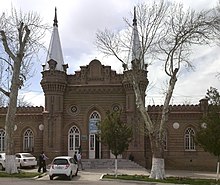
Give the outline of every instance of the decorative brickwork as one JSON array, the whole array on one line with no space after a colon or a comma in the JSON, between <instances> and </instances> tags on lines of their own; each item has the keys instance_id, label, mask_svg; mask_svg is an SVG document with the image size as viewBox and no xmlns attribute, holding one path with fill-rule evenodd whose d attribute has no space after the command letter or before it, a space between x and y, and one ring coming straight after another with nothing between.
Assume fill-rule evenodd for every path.
<instances>
[{"instance_id":1,"label":"decorative brickwork","mask_svg":"<svg viewBox=\"0 0 220 185\"><path fill-rule=\"evenodd\" d=\"M15 128L15 152L21 152L28 151L37 156L43 149L50 159L58 155L73 155L74 151L82 150L82 158L109 158L113 157L108 148L99 141L95 125L96 121L104 119L107 110L122 110L122 120L133 127L133 140L130 145L128 150L121 156L128 159L132 156L133 160L145 167L150 168L151 162L151 158L150 145L147 136L143 131L143 121L139 113L136 108L135 98L132 86L126 76L131 71L126 71L122 74L118 74L112 70L110 66L103 66L99 60L92 60L89 65L80 67L81 71L76 71L74 75L67 75L65 71L49 70L43 71L41 83L45 96L45 107L19 107L17 110ZM166 134L165 164L167 169L207 170L215 170L216 158L202 150L199 146L195 145L195 148L189 150L186 145L185 141L186 130L189 128L196 133L202 117L208 108L207 100L203 100L197 105L171 105ZM148 110L150 115L153 120L158 120L163 106L148 106ZM145 98L145 92L148 82L146 77L148 71L141 71L139 75L140 84L143 95ZM31 146L27 148L24 147L24 134L29 128L33 134L33 142ZM4 130L5 119L7 108L3 106L0 110L0 132Z\"/></svg>"}]
</instances>

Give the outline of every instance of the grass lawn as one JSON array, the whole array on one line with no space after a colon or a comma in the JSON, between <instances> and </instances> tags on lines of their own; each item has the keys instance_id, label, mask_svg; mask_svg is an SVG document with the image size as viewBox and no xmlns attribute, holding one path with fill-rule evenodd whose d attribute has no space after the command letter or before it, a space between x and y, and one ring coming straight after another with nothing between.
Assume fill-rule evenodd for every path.
<instances>
[{"instance_id":1,"label":"grass lawn","mask_svg":"<svg viewBox=\"0 0 220 185\"><path fill-rule=\"evenodd\" d=\"M9 174L4 171L0 171L0 178L3 177L9 177L24 178L31 178L39 176L40 174L36 172L25 172L21 171L18 173L13 174Z\"/></svg>"},{"instance_id":2,"label":"grass lawn","mask_svg":"<svg viewBox=\"0 0 220 185\"><path fill-rule=\"evenodd\" d=\"M178 184L182 184L197 185L220 185L220 180L218 181L217 181L213 179L196 179L181 177L169 177L163 180L157 180L148 178L148 176L140 175L118 175L116 178L114 175L110 175L108 174L103 176L104 179L112 179L129 180L141 181L152 182L170 183Z\"/></svg>"}]
</instances>

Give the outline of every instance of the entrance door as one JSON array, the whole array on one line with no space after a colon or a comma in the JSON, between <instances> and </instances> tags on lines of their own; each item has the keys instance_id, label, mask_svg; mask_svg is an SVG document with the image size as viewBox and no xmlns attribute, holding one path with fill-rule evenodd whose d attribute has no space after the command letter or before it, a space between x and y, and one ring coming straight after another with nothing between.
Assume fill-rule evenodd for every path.
<instances>
[{"instance_id":1,"label":"entrance door","mask_svg":"<svg viewBox=\"0 0 220 185\"><path fill-rule=\"evenodd\" d=\"M75 126L71 127L73 128L70 128L68 135L68 154L69 156L73 156L76 150L77 151L78 151L80 146L80 133L79 129Z\"/></svg>"},{"instance_id":2,"label":"entrance door","mask_svg":"<svg viewBox=\"0 0 220 185\"><path fill-rule=\"evenodd\" d=\"M101 158L100 153L100 144L99 140L98 135L96 135L95 140L95 158L97 159Z\"/></svg>"},{"instance_id":3,"label":"entrance door","mask_svg":"<svg viewBox=\"0 0 220 185\"><path fill-rule=\"evenodd\" d=\"M101 158L101 149L100 151L101 147L101 143L99 142L98 135L96 134L90 134L89 145L90 149L89 147L89 158L92 159L97 159Z\"/></svg>"},{"instance_id":4,"label":"entrance door","mask_svg":"<svg viewBox=\"0 0 220 185\"><path fill-rule=\"evenodd\" d=\"M97 133L98 131L97 124L101 121L99 113L96 111L95 111L90 115L89 124L89 157L90 159L101 158L101 143L99 141Z\"/></svg>"}]
</instances>

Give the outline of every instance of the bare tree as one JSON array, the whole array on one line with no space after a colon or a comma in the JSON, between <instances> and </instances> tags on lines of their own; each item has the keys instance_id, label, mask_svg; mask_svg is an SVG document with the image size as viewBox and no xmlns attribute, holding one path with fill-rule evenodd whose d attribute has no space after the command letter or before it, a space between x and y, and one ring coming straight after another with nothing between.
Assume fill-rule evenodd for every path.
<instances>
[{"instance_id":1,"label":"bare tree","mask_svg":"<svg viewBox=\"0 0 220 185\"><path fill-rule=\"evenodd\" d=\"M4 57L1 57L1 61L4 61L9 67L11 73L10 86L9 91L1 87L0 91L9 97L9 102L6 117L5 127L6 135L6 173L18 173L17 169L15 165L14 144L14 136L15 116L17 108L17 103L18 91L23 85L28 76L30 70L33 64L31 60L34 56L42 47L41 41L45 34L46 29L49 28L46 24L42 24L42 20L38 14L34 12L22 13L21 11L19 12L12 8L11 11L11 15L6 15L4 12L0 18L0 39L2 46L4 50Z\"/></svg>"},{"instance_id":2,"label":"bare tree","mask_svg":"<svg viewBox=\"0 0 220 185\"><path fill-rule=\"evenodd\" d=\"M211 10L196 12L193 10L185 10L182 4L178 4L166 3L162 0L159 4L155 3L151 5L145 4L141 4L137 6L137 25L132 25L126 20L129 26L134 30L138 28L138 34L140 41L141 51L136 59L138 61L142 61L143 63L138 70L134 68L131 70L127 64L127 59L123 58L124 53L121 51L127 51L134 52L131 46L125 43L131 43L131 33L130 36L130 42L125 40L128 38L112 32L108 30L97 32L97 40L96 45L100 51L107 55L112 55L122 62L125 70L132 71L128 77L128 78L133 85L134 92L136 97L136 105L143 118L145 127L150 140L151 145L152 157L151 178L162 179L165 177L164 152L163 142L164 136L164 130L168 122L169 108L170 103L176 83L178 78L178 74L182 67L192 68L192 64L190 60L190 55L194 46L208 44L216 38L215 35L219 30L218 28L219 20L218 16ZM144 70L146 66L144 60L146 58L163 62L164 66L164 71L167 75L169 81L167 86L162 110L160 120L159 122L151 119L145 106L140 90L138 78L138 73L140 68Z\"/></svg>"}]
</instances>

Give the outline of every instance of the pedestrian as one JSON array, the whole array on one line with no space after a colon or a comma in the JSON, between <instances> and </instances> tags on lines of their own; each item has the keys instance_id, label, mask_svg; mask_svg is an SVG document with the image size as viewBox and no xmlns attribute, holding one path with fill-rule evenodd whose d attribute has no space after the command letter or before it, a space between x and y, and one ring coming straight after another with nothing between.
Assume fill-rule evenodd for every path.
<instances>
[{"instance_id":1,"label":"pedestrian","mask_svg":"<svg viewBox=\"0 0 220 185\"><path fill-rule=\"evenodd\" d=\"M76 150L73 157L76 163L78 163L77 157L77 153Z\"/></svg>"},{"instance_id":2,"label":"pedestrian","mask_svg":"<svg viewBox=\"0 0 220 185\"><path fill-rule=\"evenodd\" d=\"M78 169L80 165L81 166L81 170L85 170L83 168L83 166L81 158L81 153L78 153L77 155L78 167Z\"/></svg>"},{"instance_id":3,"label":"pedestrian","mask_svg":"<svg viewBox=\"0 0 220 185\"><path fill-rule=\"evenodd\" d=\"M81 155L82 151L81 144L78 149L78 153L80 153Z\"/></svg>"},{"instance_id":4,"label":"pedestrian","mask_svg":"<svg viewBox=\"0 0 220 185\"><path fill-rule=\"evenodd\" d=\"M47 172L46 171L46 161L48 158L44 153L44 152L43 150L39 156L39 166L38 170L39 174L41 171L41 167L43 169L43 173Z\"/></svg>"},{"instance_id":5,"label":"pedestrian","mask_svg":"<svg viewBox=\"0 0 220 185\"><path fill-rule=\"evenodd\" d=\"M44 172L48 171L46 169L46 160L49 159L45 154L43 151L43 172Z\"/></svg>"}]
</instances>

